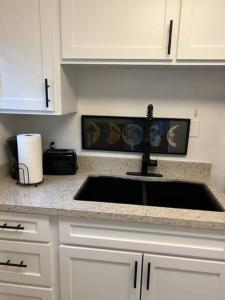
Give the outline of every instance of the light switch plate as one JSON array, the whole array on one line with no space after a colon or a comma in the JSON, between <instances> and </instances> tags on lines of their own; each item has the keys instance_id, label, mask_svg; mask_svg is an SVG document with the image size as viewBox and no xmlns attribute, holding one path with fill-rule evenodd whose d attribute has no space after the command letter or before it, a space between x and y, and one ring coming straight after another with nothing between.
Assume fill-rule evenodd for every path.
<instances>
[{"instance_id":1,"label":"light switch plate","mask_svg":"<svg viewBox=\"0 0 225 300\"><path fill-rule=\"evenodd\" d=\"M192 119L191 121L190 132L190 137L199 137L200 122L201 121Z\"/></svg>"}]
</instances>

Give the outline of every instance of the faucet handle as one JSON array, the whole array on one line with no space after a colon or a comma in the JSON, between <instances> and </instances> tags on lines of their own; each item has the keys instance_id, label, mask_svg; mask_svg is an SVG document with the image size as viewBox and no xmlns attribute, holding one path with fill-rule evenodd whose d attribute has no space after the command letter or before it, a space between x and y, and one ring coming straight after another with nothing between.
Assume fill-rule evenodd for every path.
<instances>
[{"instance_id":1,"label":"faucet handle","mask_svg":"<svg viewBox=\"0 0 225 300\"><path fill-rule=\"evenodd\" d=\"M158 163L158 162L159 161L155 160L150 159L149 162L149 166L156 167L157 167Z\"/></svg>"}]
</instances>

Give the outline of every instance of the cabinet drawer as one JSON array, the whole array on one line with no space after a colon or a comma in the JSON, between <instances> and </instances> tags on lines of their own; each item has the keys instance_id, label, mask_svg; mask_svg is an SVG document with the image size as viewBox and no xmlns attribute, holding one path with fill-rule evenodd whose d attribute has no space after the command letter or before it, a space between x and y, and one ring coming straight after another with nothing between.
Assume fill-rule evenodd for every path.
<instances>
[{"instance_id":1,"label":"cabinet drawer","mask_svg":"<svg viewBox=\"0 0 225 300\"><path fill-rule=\"evenodd\" d=\"M33 241L46 242L50 241L50 228L49 221L48 217L30 214L9 213L0 212L0 239L21 240Z\"/></svg>"},{"instance_id":2,"label":"cabinet drawer","mask_svg":"<svg viewBox=\"0 0 225 300\"><path fill-rule=\"evenodd\" d=\"M64 244L107 248L116 249L121 249L135 251L173 255L225 260L225 235L224 231L186 228L179 227L136 223L128 223L98 220L83 220L81 219L76 221L71 218L61 217L59 223L60 242Z\"/></svg>"},{"instance_id":3,"label":"cabinet drawer","mask_svg":"<svg viewBox=\"0 0 225 300\"><path fill-rule=\"evenodd\" d=\"M50 289L36 288L34 287L22 286L7 284L0 283L0 299L3 300L30 300L53 300L52 290Z\"/></svg>"},{"instance_id":4,"label":"cabinet drawer","mask_svg":"<svg viewBox=\"0 0 225 300\"><path fill-rule=\"evenodd\" d=\"M51 247L50 245L42 244L27 243L8 241L0 241L0 281L5 282L27 284L36 285L51 286L51 256L50 251Z\"/></svg>"}]
</instances>

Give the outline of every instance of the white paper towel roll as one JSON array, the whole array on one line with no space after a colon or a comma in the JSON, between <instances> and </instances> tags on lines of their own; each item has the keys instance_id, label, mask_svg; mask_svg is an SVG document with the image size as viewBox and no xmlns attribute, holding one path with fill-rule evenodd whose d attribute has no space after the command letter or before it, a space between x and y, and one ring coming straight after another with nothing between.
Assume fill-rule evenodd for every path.
<instances>
[{"instance_id":1,"label":"white paper towel roll","mask_svg":"<svg viewBox=\"0 0 225 300\"><path fill-rule=\"evenodd\" d=\"M42 142L40 134L21 134L17 136L18 157L19 167L19 182L22 184L34 184L39 183L43 181L43 176L42 153Z\"/></svg>"}]
</instances>

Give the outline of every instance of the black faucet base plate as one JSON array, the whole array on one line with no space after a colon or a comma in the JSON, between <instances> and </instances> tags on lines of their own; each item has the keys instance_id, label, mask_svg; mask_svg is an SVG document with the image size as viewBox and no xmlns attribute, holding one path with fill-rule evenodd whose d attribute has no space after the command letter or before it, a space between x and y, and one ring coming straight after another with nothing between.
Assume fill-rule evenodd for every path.
<instances>
[{"instance_id":1,"label":"black faucet base plate","mask_svg":"<svg viewBox=\"0 0 225 300\"><path fill-rule=\"evenodd\" d=\"M162 174L154 173L149 173L135 172L128 172L125 174L133 176L137 176L152 177L163 177L163 176Z\"/></svg>"}]
</instances>

